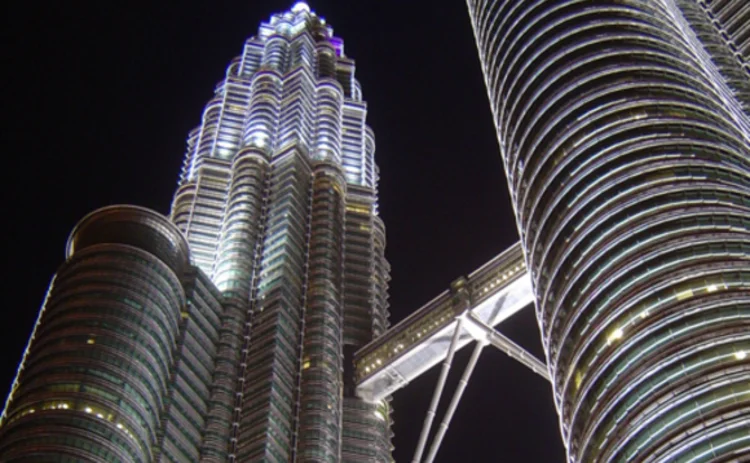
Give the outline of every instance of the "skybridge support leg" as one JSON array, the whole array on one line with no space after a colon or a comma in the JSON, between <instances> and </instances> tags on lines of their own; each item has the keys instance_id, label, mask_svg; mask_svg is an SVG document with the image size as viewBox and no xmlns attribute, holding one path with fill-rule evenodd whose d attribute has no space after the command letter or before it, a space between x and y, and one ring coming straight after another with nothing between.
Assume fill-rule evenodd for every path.
<instances>
[{"instance_id":1,"label":"skybridge support leg","mask_svg":"<svg viewBox=\"0 0 750 463\"><path fill-rule=\"evenodd\" d=\"M479 340L476 344L471 357L458 384L448 408L437 432L434 438L427 457L424 463L432 463L437 453L460 400L479 357L479 356L487 341Z\"/></svg>"},{"instance_id":2,"label":"skybridge support leg","mask_svg":"<svg viewBox=\"0 0 750 463\"><path fill-rule=\"evenodd\" d=\"M439 376L429 409L425 418L418 445L413 458L412 463L420 463L435 414L451 365L456 349L458 339L459 339L462 326L462 318L458 318L450 345Z\"/></svg>"},{"instance_id":3,"label":"skybridge support leg","mask_svg":"<svg viewBox=\"0 0 750 463\"><path fill-rule=\"evenodd\" d=\"M520 346L490 326L485 323L474 314L469 311L467 318L474 326L486 332L488 342L511 357L548 381L550 380L548 370L546 365Z\"/></svg>"}]
</instances>

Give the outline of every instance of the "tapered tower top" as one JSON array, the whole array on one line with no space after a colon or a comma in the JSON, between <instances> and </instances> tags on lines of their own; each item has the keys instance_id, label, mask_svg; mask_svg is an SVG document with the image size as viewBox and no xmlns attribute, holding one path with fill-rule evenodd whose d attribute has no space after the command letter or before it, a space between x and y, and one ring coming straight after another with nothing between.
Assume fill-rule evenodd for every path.
<instances>
[{"instance_id":1,"label":"tapered tower top","mask_svg":"<svg viewBox=\"0 0 750 463\"><path fill-rule=\"evenodd\" d=\"M296 2L292 8L291 11L295 13L304 12L302 11L310 12L310 8L308 4L305 2L299 1L301 2Z\"/></svg>"}]
</instances>

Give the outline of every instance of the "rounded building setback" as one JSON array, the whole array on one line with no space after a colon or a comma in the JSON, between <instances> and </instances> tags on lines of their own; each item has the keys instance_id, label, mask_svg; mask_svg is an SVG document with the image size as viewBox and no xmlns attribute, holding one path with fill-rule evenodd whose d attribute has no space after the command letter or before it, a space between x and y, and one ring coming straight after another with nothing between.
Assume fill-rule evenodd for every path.
<instances>
[{"instance_id":1,"label":"rounded building setback","mask_svg":"<svg viewBox=\"0 0 750 463\"><path fill-rule=\"evenodd\" d=\"M112 244L116 243L137 247L152 254L171 268L180 277L190 264L190 253L188 244L179 228L164 216L146 208L130 205L114 205L99 209L85 216L74 228L69 237L66 248L66 257L70 258L76 252L86 247L102 243Z\"/></svg>"},{"instance_id":2,"label":"rounded building setback","mask_svg":"<svg viewBox=\"0 0 750 463\"><path fill-rule=\"evenodd\" d=\"M750 454L750 359L750 264L750 154L737 101L728 101L720 75L673 15L680 12L673 0L647 1L550 1L468 0L509 184L537 300L538 317L570 462L707 461Z\"/></svg>"},{"instance_id":3,"label":"rounded building setback","mask_svg":"<svg viewBox=\"0 0 750 463\"><path fill-rule=\"evenodd\" d=\"M178 275L188 264L187 248L179 232L162 216L146 209L128 206L114 206L91 213L75 227L68 244L68 258L58 271L21 369L0 429L0 460L5 461L45 461L65 455L76 460L121 462L152 461L166 403L180 330L181 313L187 301Z\"/></svg>"}]
</instances>

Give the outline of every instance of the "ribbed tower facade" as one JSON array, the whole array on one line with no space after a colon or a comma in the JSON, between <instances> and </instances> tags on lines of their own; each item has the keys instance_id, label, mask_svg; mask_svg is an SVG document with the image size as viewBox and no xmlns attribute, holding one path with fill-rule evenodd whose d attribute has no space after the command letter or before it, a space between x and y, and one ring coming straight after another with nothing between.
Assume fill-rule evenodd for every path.
<instances>
[{"instance_id":1,"label":"ribbed tower facade","mask_svg":"<svg viewBox=\"0 0 750 463\"><path fill-rule=\"evenodd\" d=\"M537 314L570 462L693 462L744 461L750 457L750 159L746 60L749 3L740 1L652 0L468 0L469 7L519 230L537 300Z\"/></svg>"},{"instance_id":2,"label":"ribbed tower facade","mask_svg":"<svg viewBox=\"0 0 750 463\"><path fill-rule=\"evenodd\" d=\"M81 222L71 236L68 257L52 284L0 424L0 461L59 455L103 461L302 462L391 461L390 403L369 404L354 397L353 353L388 328L387 293L389 266L384 257L385 229L378 213L374 134L365 122L367 110L352 60L345 56L343 42L322 19L301 2L261 24L258 34L247 40L241 55L232 61L204 111L201 124L189 134L185 161L168 220L150 211L123 205L97 211ZM53 433L48 449L36 454L43 439L27 430Z\"/></svg>"},{"instance_id":3,"label":"ribbed tower facade","mask_svg":"<svg viewBox=\"0 0 750 463\"><path fill-rule=\"evenodd\" d=\"M141 462L164 461L226 461L227 445L217 453L211 448L215 429L208 427L212 376L222 369L217 354L223 309L219 292L202 272L190 264L189 248L179 229L166 218L150 210L132 206L111 206L91 213L76 226L70 236L65 261L55 275L6 406L0 427L0 462L49 461Z\"/></svg>"},{"instance_id":4,"label":"ribbed tower facade","mask_svg":"<svg viewBox=\"0 0 750 463\"><path fill-rule=\"evenodd\" d=\"M345 56L343 42L332 34L332 29L303 3L296 4L291 11L273 16L245 45L242 54L231 63L204 112L201 125L190 133L183 171L172 207L171 218L186 236L196 265L209 275L221 292L235 301L237 322L245 327L245 333L233 331L242 358L237 359L242 387L233 419L237 424L232 437L239 461L272 457L285 462L296 452L300 460L331 461L361 456L385 459L389 451L388 414L375 415L376 410L344 393L354 377L341 374L352 358L343 354L362 346L387 328L386 292L389 268L384 258L384 228L377 211L377 168L374 162L374 135L365 122L366 109L353 61ZM379 451L369 456L359 443L370 444L377 438ZM378 432L359 432L363 420Z\"/></svg>"},{"instance_id":5,"label":"ribbed tower facade","mask_svg":"<svg viewBox=\"0 0 750 463\"><path fill-rule=\"evenodd\" d=\"M711 23L717 30L730 51L740 63L746 72L750 73L750 7L744 0L697 0L700 7L704 9Z\"/></svg>"}]
</instances>

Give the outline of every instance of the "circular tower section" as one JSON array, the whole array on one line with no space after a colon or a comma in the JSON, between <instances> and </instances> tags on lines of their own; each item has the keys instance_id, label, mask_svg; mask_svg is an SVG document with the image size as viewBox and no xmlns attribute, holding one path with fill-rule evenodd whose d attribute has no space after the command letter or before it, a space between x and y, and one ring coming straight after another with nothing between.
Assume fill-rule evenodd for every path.
<instances>
[{"instance_id":1,"label":"circular tower section","mask_svg":"<svg viewBox=\"0 0 750 463\"><path fill-rule=\"evenodd\" d=\"M468 0L513 203L537 299L537 313L570 461L727 461L750 452L750 358L750 253L750 160L745 115L673 0L548 1Z\"/></svg>"},{"instance_id":2,"label":"circular tower section","mask_svg":"<svg viewBox=\"0 0 750 463\"><path fill-rule=\"evenodd\" d=\"M74 229L69 238L66 261L56 274L9 400L0 430L0 454L2 461L68 461L151 461L156 447L179 333L179 322L186 300L179 278L189 266L188 248L179 230L164 217L149 210L132 206L114 206L98 210L85 217Z\"/></svg>"}]
</instances>

